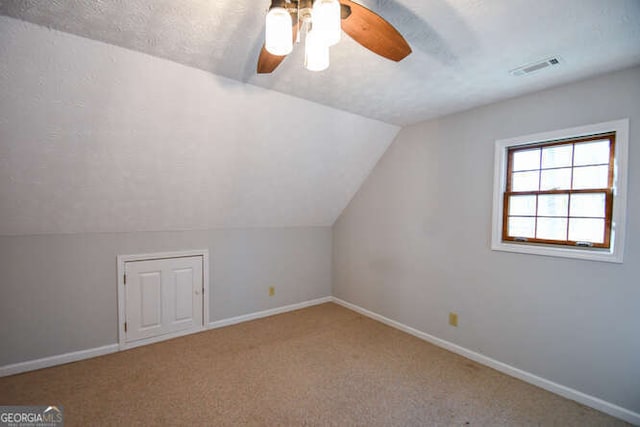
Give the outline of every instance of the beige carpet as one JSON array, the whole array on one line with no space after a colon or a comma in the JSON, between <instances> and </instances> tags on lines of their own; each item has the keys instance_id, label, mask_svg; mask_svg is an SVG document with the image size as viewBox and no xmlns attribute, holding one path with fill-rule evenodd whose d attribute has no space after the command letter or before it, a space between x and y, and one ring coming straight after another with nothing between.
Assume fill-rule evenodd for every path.
<instances>
[{"instance_id":1,"label":"beige carpet","mask_svg":"<svg viewBox=\"0 0 640 427\"><path fill-rule=\"evenodd\" d=\"M280 425L367 426L599 426L627 425L621 421L485 367L331 303L84 361L0 379L0 404L64 405L66 426L108 425L230 425L276 426Z\"/></svg>"}]
</instances>

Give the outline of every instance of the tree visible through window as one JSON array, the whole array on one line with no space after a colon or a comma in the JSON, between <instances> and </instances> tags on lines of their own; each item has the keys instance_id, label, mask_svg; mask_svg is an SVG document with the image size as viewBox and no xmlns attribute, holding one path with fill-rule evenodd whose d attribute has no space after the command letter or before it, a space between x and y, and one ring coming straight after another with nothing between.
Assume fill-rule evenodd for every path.
<instances>
[{"instance_id":1,"label":"tree visible through window","mask_svg":"<svg viewBox=\"0 0 640 427\"><path fill-rule=\"evenodd\" d=\"M509 147L508 152L506 186L504 194L502 241L541 243L555 245L609 248L611 244L611 235L614 175L615 132L584 137Z\"/></svg>"}]
</instances>

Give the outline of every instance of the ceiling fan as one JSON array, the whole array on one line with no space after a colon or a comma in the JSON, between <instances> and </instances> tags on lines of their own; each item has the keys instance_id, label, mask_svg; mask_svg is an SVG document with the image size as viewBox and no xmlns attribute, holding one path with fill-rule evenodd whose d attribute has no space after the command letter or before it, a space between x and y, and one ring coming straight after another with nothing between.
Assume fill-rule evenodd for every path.
<instances>
[{"instance_id":1,"label":"ceiling fan","mask_svg":"<svg viewBox=\"0 0 640 427\"><path fill-rule=\"evenodd\" d=\"M394 61L400 61L411 53L411 48L401 34L388 22L377 14L363 6L350 0L272 0L266 19L265 41L258 59L257 71L260 75L273 72L293 49L293 44L300 40L301 32L305 38L305 67L312 71L321 71L329 67L329 48L340 40L342 30L357 42L378 55Z\"/></svg>"}]
</instances>

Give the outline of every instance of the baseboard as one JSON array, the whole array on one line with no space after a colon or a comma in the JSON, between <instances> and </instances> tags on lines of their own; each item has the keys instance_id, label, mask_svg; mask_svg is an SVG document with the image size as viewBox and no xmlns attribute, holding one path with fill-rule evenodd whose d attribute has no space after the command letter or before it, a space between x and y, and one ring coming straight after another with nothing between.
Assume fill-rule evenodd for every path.
<instances>
[{"instance_id":1,"label":"baseboard","mask_svg":"<svg viewBox=\"0 0 640 427\"><path fill-rule=\"evenodd\" d=\"M35 370L54 366L91 358L112 353L118 351L118 344L111 344L104 346L57 355L29 361L2 366L0 368L0 377L2 377Z\"/></svg>"},{"instance_id":2,"label":"baseboard","mask_svg":"<svg viewBox=\"0 0 640 427\"><path fill-rule=\"evenodd\" d=\"M185 330L173 333L161 335L149 338L137 340L137 341L119 343L119 350L123 351L143 346L148 345L189 335L205 331L209 328L205 325L197 328Z\"/></svg>"},{"instance_id":3,"label":"baseboard","mask_svg":"<svg viewBox=\"0 0 640 427\"><path fill-rule=\"evenodd\" d=\"M640 425L640 414L590 395L554 382L517 368L450 342L418 330L333 296L332 301L351 310L429 342L433 344L506 374L564 397L626 421L635 425Z\"/></svg>"},{"instance_id":4,"label":"baseboard","mask_svg":"<svg viewBox=\"0 0 640 427\"><path fill-rule=\"evenodd\" d=\"M209 323L208 328L211 329L223 327L270 316L296 310L333 301L333 297L329 296L303 302L257 312L247 314L234 317L211 322Z\"/></svg>"},{"instance_id":5,"label":"baseboard","mask_svg":"<svg viewBox=\"0 0 640 427\"><path fill-rule=\"evenodd\" d=\"M112 344L94 348L67 353L29 361L2 366L0 366L0 377L2 377L35 370L64 364L104 355L131 348L136 347L136 343L120 348L118 344ZM329 296L299 303L267 310L212 322L207 325L205 329L212 329L270 316L332 301L332 297Z\"/></svg>"},{"instance_id":6,"label":"baseboard","mask_svg":"<svg viewBox=\"0 0 640 427\"><path fill-rule=\"evenodd\" d=\"M562 385L514 367L494 359L418 330L338 298L329 296L299 303L211 322L208 325L208 329L218 328L300 309L329 302L334 302L354 311L467 358L534 385L626 421L635 425L640 425L640 414L601 399ZM119 351L118 343L24 362L7 365L0 367L0 377L2 377L105 355Z\"/></svg>"}]
</instances>

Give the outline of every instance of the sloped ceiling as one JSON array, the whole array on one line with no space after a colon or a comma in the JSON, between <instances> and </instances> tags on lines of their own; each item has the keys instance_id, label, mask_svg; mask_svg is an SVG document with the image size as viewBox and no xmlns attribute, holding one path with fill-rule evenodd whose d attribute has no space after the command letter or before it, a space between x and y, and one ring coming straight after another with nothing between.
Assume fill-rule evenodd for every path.
<instances>
[{"instance_id":1,"label":"sloped ceiling","mask_svg":"<svg viewBox=\"0 0 640 427\"><path fill-rule=\"evenodd\" d=\"M305 71L302 66L303 47L299 46L273 75L255 75L255 64L263 41L264 17L270 0L0 0L0 13L74 34L162 57L236 80L246 82L394 124L404 125L640 63L640 0L358 0L362 4L380 14L399 29L413 48L413 54L400 63L394 63L376 56L345 36L340 44L332 48L332 66L321 74ZM517 78L508 74L510 69L554 55L563 58L562 65L536 74Z\"/></svg>"},{"instance_id":2,"label":"sloped ceiling","mask_svg":"<svg viewBox=\"0 0 640 427\"><path fill-rule=\"evenodd\" d=\"M0 17L0 235L51 233L197 229L239 227L300 226L331 226L398 131L398 127L222 77L172 62L5 17Z\"/></svg>"},{"instance_id":3,"label":"sloped ceiling","mask_svg":"<svg viewBox=\"0 0 640 427\"><path fill-rule=\"evenodd\" d=\"M361 0L364 5L384 16L404 34L414 53L398 64L378 57L345 36L332 51L332 67L317 74L302 69L302 45L271 75L255 75L255 65L263 39L263 19L269 0L0 0L0 29L0 234L197 229L209 228L331 225L396 135L395 127L640 63L640 0ZM509 75L509 69L553 55L561 57L562 65L520 78Z\"/></svg>"}]
</instances>

